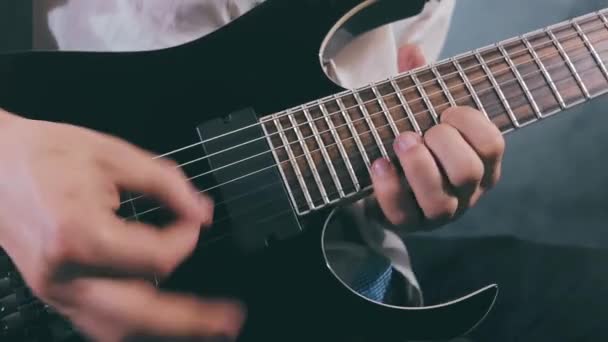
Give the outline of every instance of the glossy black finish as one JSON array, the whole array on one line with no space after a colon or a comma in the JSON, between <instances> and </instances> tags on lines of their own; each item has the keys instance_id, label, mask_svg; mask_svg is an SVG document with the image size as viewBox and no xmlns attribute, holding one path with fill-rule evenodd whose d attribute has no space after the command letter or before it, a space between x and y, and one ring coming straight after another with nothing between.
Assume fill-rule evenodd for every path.
<instances>
[{"instance_id":1,"label":"glossy black finish","mask_svg":"<svg viewBox=\"0 0 608 342\"><path fill-rule=\"evenodd\" d=\"M154 152L163 153L199 141L196 126L244 108L252 108L259 115L270 114L341 90L327 78L320 67L318 55L320 44L336 21L361 1L353 0L269 0L234 22L206 37L178 47L157 51L125 53L31 52L0 55L0 107L27 117L74 124L113 134ZM450 337L464 333L482 317L492 304L496 291L491 289L460 304L434 310L406 310L376 305L352 293L340 285L326 267L321 248L321 230L328 212L321 212L299 221L306 233L279 242L257 252L244 250L237 240L229 236L206 240L204 235L196 252L163 286L168 289L197 293L203 296L236 297L245 301L249 311L249 319L241 341L353 341L346 336L369 336L371 341L387 342L394 340ZM424 2L412 1L412 13Z\"/></svg>"}]
</instances>

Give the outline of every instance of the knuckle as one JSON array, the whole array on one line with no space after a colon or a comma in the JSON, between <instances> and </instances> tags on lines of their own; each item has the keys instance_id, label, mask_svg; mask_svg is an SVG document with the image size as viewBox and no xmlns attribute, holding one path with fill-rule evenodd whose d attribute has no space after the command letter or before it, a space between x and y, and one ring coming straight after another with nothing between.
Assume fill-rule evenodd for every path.
<instances>
[{"instance_id":1,"label":"knuckle","mask_svg":"<svg viewBox=\"0 0 608 342\"><path fill-rule=\"evenodd\" d=\"M224 307L220 310L222 314L219 319L215 320L214 323L209 325L206 333L214 337L225 337L229 339L236 339L244 322L245 314L244 309L241 305L237 305L234 302L234 305L229 305Z\"/></svg>"},{"instance_id":2,"label":"knuckle","mask_svg":"<svg viewBox=\"0 0 608 342\"><path fill-rule=\"evenodd\" d=\"M441 123L434 126L429 129L424 133L424 137L425 141L430 142L435 141L435 139L439 138L443 135L447 133L445 132L450 128L445 124Z\"/></svg>"},{"instance_id":3,"label":"knuckle","mask_svg":"<svg viewBox=\"0 0 608 342\"><path fill-rule=\"evenodd\" d=\"M72 233L76 224L75 220L69 216L67 216L57 221L48 237L44 250L46 262L47 262L50 269L58 269L75 258L75 252L73 240L74 237Z\"/></svg>"},{"instance_id":4,"label":"knuckle","mask_svg":"<svg viewBox=\"0 0 608 342\"><path fill-rule=\"evenodd\" d=\"M159 159L159 165L161 166L159 170L162 174L168 178L174 179L178 179L181 181L186 181L186 176L180 167L178 163L170 159Z\"/></svg>"},{"instance_id":5,"label":"knuckle","mask_svg":"<svg viewBox=\"0 0 608 342\"><path fill-rule=\"evenodd\" d=\"M423 208L424 213L426 218L432 221L441 221L448 220L453 218L458 208L458 204L456 199L451 197L445 197L441 199L434 201L430 204Z\"/></svg>"},{"instance_id":6,"label":"knuckle","mask_svg":"<svg viewBox=\"0 0 608 342\"><path fill-rule=\"evenodd\" d=\"M408 216L406 212L402 210L398 210L397 212L391 213L389 217L387 217L390 223L397 226L401 226L406 224L408 219Z\"/></svg>"},{"instance_id":7,"label":"knuckle","mask_svg":"<svg viewBox=\"0 0 608 342\"><path fill-rule=\"evenodd\" d=\"M480 159L472 158L467 165L465 165L461 168L458 171L453 177L452 182L453 185L458 188L479 184L483 178L484 170L484 166Z\"/></svg>"},{"instance_id":8,"label":"knuckle","mask_svg":"<svg viewBox=\"0 0 608 342\"><path fill-rule=\"evenodd\" d=\"M495 187L499 182L501 178L501 172L500 168L497 168L494 173L489 179L488 181L484 183L485 188L488 189Z\"/></svg>"},{"instance_id":9,"label":"knuckle","mask_svg":"<svg viewBox=\"0 0 608 342\"><path fill-rule=\"evenodd\" d=\"M32 276L28 281L28 285L32 292L35 296L44 300L48 300L53 296L51 283L50 279L52 278L46 273L48 272L43 271Z\"/></svg>"},{"instance_id":10,"label":"knuckle","mask_svg":"<svg viewBox=\"0 0 608 342\"><path fill-rule=\"evenodd\" d=\"M494 134L493 136L485 141L478 147L480 156L485 160L494 161L500 160L504 152L505 148L505 144L504 137L500 134Z\"/></svg>"},{"instance_id":11,"label":"knuckle","mask_svg":"<svg viewBox=\"0 0 608 342\"><path fill-rule=\"evenodd\" d=\"M160 158L162 159L158 159L159 163L165 168L169 170L178 168L178 163L175 161L171 159L165 158Z\"/></svg>"},{"instance_id":12,"label":"knuckle","mask_svg":"<svg viewBox=\"0 0 608 342\"><path fill-rule=\"evenodd\" d=\"M466 113L476 110L469 106L458 106L456 107L451 107L447 109L442 113L441 117L441 121L446 123L453 122L457 121L460 117L466 115Z\"/></svg>"},{"instance_id":13,"label":"knuckle","mask_svg":"<svg viewBox=\"0 0 608 342\"><path fill-rule=\"evenodd\" d=\"M163 278L164 278L170 275L174 270L177 266L177 262L172 260L168 258L157 258L153 266L154 270L155 273L159 276Z\"/></svg>"}]
</instances>

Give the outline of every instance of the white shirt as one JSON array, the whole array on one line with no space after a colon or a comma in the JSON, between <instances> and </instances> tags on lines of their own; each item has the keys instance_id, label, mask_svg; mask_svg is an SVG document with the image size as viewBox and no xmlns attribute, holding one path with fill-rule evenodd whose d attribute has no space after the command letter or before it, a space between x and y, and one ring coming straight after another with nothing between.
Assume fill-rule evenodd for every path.
<instances>
[{"instance_id":1,"label":"white shirt","mask_svg":"<svg viewBox=\"0 0 608 342\"><path fill-rule=\"evenodd\" d=\"M34 5L34 49L49 49L97 51L124 51L147 50L171 47L194 40L220 28L251 9L262 0L69 0L62 1L47 0L35 0ZM430 0L420 15L381 27L354 39L333 57L326 72L337 82L346 88L357 87L398 74L397 63L398 48L405 43L416 44L422 49L427 61L433 61L438 57L447 34L455 0ZM389 260L395 270L401 273L414 289L415 302L422 303L422 294L410 265L409 257L404 243L395 233L367 219L358 208L363 203L359 202L352 207L352 213L368 246L360 249L345 241L337 241L327 248L342 260L342 275L346 277L349 270L357 269L354 265L374 254L380 254Z\"/></svg>"}]
</instances>

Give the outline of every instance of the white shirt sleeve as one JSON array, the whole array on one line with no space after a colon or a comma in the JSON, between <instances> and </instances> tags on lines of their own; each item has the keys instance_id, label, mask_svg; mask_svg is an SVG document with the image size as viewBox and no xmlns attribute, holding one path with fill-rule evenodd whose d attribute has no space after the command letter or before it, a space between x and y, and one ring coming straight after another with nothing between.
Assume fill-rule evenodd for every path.
<instances>
[{"instance_id":1,"label":"white shirt sleeve","mask_svg":"<svg viewBox=\"0 0 608 342\"><path fill-rule=\"evenodd\" d=\"M455 2L455 0L432 0L427 3L421 14L415 17L409 18L380 27L355 38L331 59L327 71L334 80L345 88L354 88L363 86L373 82L383 80L398 74L398 48L405 44L414 44L420 47L425 57L428 62L436 61L441 52L448 33Z\"/></svg>"}]
</instances>

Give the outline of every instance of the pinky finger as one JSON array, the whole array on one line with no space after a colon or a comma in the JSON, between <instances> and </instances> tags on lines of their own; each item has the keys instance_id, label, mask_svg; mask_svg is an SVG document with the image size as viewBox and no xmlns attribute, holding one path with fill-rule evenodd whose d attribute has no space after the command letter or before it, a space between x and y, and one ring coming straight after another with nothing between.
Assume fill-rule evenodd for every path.
<instances>
[{"instance_id":1,"label":"pinky finger","mask_svg":"<svg viewBox=\"0 0 608 342\"><path fill-rule=\"evenodd\" d=\"M96 340L105 341L159 340L202 340L218 338L237 339L243 324L245 315L243 308L237 303L214 300L202 300L193 296L160 292L149 283L133 281L98 280L78 280L76 285L80 291L79 298L82 307L86 309L86 314L79 314L74 319L75 325Z\"/></svg>"}]
</instances>

